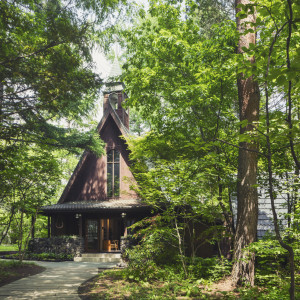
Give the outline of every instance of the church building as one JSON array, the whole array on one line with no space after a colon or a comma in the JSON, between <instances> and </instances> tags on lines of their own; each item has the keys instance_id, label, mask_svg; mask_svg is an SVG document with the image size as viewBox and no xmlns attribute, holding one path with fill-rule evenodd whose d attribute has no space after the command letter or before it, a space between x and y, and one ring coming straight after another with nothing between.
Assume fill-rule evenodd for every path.
<instances>
[{"instance_id":1,"label":"church building","mask_svg":"<svg viewBox=\"0 0 300 300\"><path fill-rule=\"evenodd\" d=\"M134 191L130 190L130 182L135 181L130 170L129 153L125 140L129 132L129 112L124 109L123 104L126 98L123 83L110 79L105 88L103 106L103 116L97 128L100 137L105 143L105 154L99 157L86 150L80 160L62 194L57 204L42 207L42 213L48 216L48 236L75 235L84 238L84 252L114 252L120 250L122 239L126 238L127 228L135 222L149 215L150 210L148 206L142 203ZM117 59L115 59L109 78L116 78L122 73Z\"/></svg>"}]
</instances>

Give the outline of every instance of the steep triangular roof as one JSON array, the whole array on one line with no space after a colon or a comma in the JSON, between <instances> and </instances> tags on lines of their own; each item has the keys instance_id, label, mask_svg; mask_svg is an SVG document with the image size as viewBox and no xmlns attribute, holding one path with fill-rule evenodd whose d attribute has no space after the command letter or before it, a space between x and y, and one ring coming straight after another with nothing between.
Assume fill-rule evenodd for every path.
<instances>
[{"instance_id":1,"label":"steep triangular roof","mask_svg":"<svg viewBox=\"0 0 300 300\"><path fill-rule=\"evenodd\" d=\"M108 105L108 109L106 110L97 127L97 131L100 137L100 133L106 122L110 116L114 121L116 125L120 131L122 136L126 138L127 135L128 137L129 132L128 130L123 124L116 112L113 108L109 101ZM58 204L64 203L65 199L73 184L76 179L78 174L83 166L87 157L90 152L86 150L85 150L73 173L60 198L58 202Z\"/></svg>"}]
</instances>

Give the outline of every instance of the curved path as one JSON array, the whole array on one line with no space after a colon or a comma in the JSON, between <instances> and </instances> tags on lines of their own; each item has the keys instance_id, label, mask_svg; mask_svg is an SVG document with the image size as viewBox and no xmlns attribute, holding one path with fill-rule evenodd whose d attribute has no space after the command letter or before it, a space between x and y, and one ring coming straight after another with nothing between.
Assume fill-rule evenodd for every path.
<instances>
[{"instance_id":1,"label":"curved path","mask_svg":"<svg viewBox=\"0 0 300 300\"><path fill-rule=\"evenodd\" d=\"M94 276L98 273L98 268L111 268L115 266L115 263L101 263L79 262L34 262L37 264L47 268L44 272L18 280L9 284L0 287L0 299L76 299L80 299L77 292L78 287L85 281Z\"/></svg>"}]
</instances>

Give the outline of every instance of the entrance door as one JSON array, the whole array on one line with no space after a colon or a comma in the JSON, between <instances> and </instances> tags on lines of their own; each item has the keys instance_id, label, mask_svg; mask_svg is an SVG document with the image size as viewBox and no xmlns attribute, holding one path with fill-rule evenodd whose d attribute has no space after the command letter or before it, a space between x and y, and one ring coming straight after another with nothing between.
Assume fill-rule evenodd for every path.
<instances>
[{"instance_id":1,"label":"entrance door","mask_svg":"<svg viewBox=\"0 0 300 300\"><path fill-rule=\"evenodd\" d=\"M120 249L120 238L121 220L116 218L111 218L113 219L101 219L100 222L101 233L100 234L100 251L106 252L119 251Z\"/></svg>"},{"instance_id":2,"label":"entrance door","mask_svg":"<svg viewBox=\"0 0 300 300\"><path fill-rule=\"evenodd\" d=\"M88 252L99 252L99 220L95 219L87 219L86 222L86 238L85 243L87 253Z\"/></svg>"}]
</instances>

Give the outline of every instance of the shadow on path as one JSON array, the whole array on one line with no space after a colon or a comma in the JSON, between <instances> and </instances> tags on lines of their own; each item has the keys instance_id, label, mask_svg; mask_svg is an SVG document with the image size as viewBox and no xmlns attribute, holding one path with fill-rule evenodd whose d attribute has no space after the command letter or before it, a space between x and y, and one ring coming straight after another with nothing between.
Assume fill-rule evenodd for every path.
<instances>
[{"instance_id":1,"label":"shadow on path","mask_svg":"<svg viewBox=\"0 0 300 300\"><path fill-rule=\"evenodd\" d=\"M15 281L0 288L0 299L80 299L77 293L78 287L85 281L95 276L98 272L98 268L111 268L116 265L113 263L90 263L82 262L80 263L67 261L69 262L34 262L38 265L47 268L44 272Z\"/></svg>"}]
</instances>

